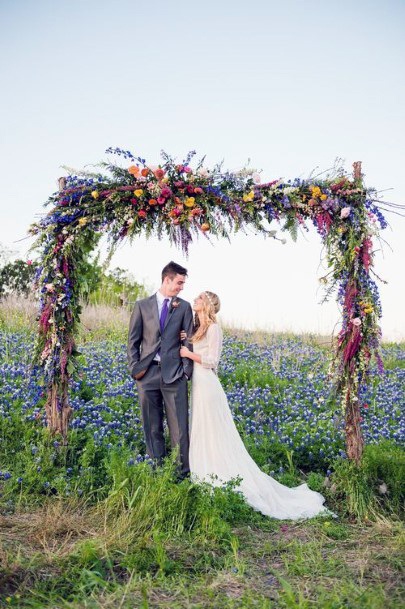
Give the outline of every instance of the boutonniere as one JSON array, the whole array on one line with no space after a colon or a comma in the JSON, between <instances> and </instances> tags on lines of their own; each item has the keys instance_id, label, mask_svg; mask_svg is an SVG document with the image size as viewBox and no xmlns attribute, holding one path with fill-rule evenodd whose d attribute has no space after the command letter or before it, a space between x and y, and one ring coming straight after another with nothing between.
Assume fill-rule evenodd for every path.
<instances>
[{"instance_id":1,"label":"boutonniere","mask_svg":"<svg viewBox=\"0 0 405 609\"><path fill-rule=\"evenodd\" d=\"M171 311L173 311L175 309L179 307L180 303L180 301L176 299L173 299L171 303Z\"/></svg>"}]
</instances>

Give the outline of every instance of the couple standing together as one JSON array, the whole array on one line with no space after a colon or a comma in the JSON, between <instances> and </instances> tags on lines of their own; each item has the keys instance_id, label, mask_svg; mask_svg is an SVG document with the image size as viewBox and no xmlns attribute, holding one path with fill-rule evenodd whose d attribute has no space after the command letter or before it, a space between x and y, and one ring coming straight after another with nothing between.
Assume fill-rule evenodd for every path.
<instances>
[{"instance_id":1,"label":"couple standing together","mask_svg":"<svg viewBox=\"0 0 405 609\"><path fill-rule=\"evenodd\" d=\"M137 385L147 452L160 465L166 454L163 421L166 414L172 446L179 448L180 476L184 478L191 474L193 480L219 485L236 478L240 479L239 489L250 506L266 515L280 519L309 518L325 512L323 495L313 491L305 484L295 488L286 487L261 471L248 453L236 428L225 393L216 373L222 349L222 332L215 318L221 306L218 296L211 292L202 292L193 302L194 317L190 304L178 296L186 281L187 270L173 261L163 268L161 288L153 296L136 302L130 321L128 345L128 353L130 373ZM187 382L191 380L191 423L189 427Z\"/></svg>"}]
</instances>

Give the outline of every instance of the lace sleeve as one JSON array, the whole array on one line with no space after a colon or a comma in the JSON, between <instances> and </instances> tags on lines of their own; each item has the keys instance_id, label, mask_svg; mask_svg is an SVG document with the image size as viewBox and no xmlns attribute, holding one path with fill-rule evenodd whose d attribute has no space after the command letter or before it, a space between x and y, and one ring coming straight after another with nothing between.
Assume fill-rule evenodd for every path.
<instances>
[{"instance_id":1,"label":"lace sleeve","mask_svg":"<svg viewBox=\"0 0 405 609\"><path fill-rule=\"evenodd\" d=\"M212 324L208 329L206 334L208 345L208 353L201 356L201 365L205 368L216 369L218 366L222 349L222 331L218 324Z\"/></svg>"}]
</instances>

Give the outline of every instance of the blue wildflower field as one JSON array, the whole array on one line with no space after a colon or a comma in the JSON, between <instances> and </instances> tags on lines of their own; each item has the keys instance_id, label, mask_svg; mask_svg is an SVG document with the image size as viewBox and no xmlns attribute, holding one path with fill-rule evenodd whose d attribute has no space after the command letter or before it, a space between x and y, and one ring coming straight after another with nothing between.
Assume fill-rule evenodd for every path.
<instances>
[{"instance_id":1,"label":"blue wildflower field","mask_svg":"<svg viewBox=\"0 0 405 609\"><path fill-rule=\"evenodd\" d=\"M34 337L30 333L5 330L0 332L0 356L1 478L5 490L25 485L69 494L79 493L100 487L106 482L103 466L110 452L120 451L130 466L146 459L135 384L128 374L124 339L115 338L85 343L80 349L82 356L81 375L71 385L71 404L74 410L68 449L59 452L59 440L44 441L44 391L38 371L31 364ZM237 425L251 454L265 471L280 478L292 464L302 472L315 471L328 476L337 457L345 457L342 411L340 405L333 397L331 384L328 378L328 350L312 341L274 336L255 342L254 337L247 335L243 338L226 334L219 373ZM361 393L363 432L366 444L375 444L386 440L403 445L405 438L404 410L405 404L405 349L398 345L384 347L383 354L386 368L382 377L373 372L369 384Z\"/></svg>"}]
</instances>

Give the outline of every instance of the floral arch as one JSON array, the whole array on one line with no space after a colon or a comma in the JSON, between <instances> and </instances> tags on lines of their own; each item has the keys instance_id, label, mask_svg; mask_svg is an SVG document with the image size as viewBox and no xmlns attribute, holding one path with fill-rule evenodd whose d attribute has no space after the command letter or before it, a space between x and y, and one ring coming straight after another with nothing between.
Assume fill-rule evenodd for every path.
<instances>
[{"instance_id":1,"label":"floral arch","mask_svg":"<svg viewBox=\"0 0 405 609\"><path fill-rule=\"evenodd\" d=\"M282 222L282 230L288 230L295 241L299 227L309 221L315 226L325 247L329 272L323 279L327 297L334 292L342 309L342 325L336 341L332 372L345 414L347 456L359 463L363 448L358 397L360 385L367 381L373 355L380 370L383 364L379 353L381 308L377 286L373 278L373 241L387 224L380 210L375 190L364 188L360 162L355 163L352 177L338 167L331 174L305 179L260 183L260 174L247 168L237 172L225 172L219 164L209 171L203 161L192 163L195 153L191 152L181 164L163 152L159 167L148 166L145 160L119 148L110 149L105 152L120 157L126 166L104 161L96 173L82 172L59 179L59 191L50 196L46 205L52 206L46 216L29 228L38 237L34 246L41 250L37 282L40 298L40 315L35 357L43 371L47 388L46 414L49 429L66 437L72 411L68 397L69 379L75 371L75 337L81 309L80 299L83 288L82 266L102 234L108 234L113 245L125 238L132 239L139 235L166 237L187 254L190 243L199 235L229 238L230 234L249 228L272 237L276 233L268 228L271 222Z\"/></svg>"}]
</instances>

